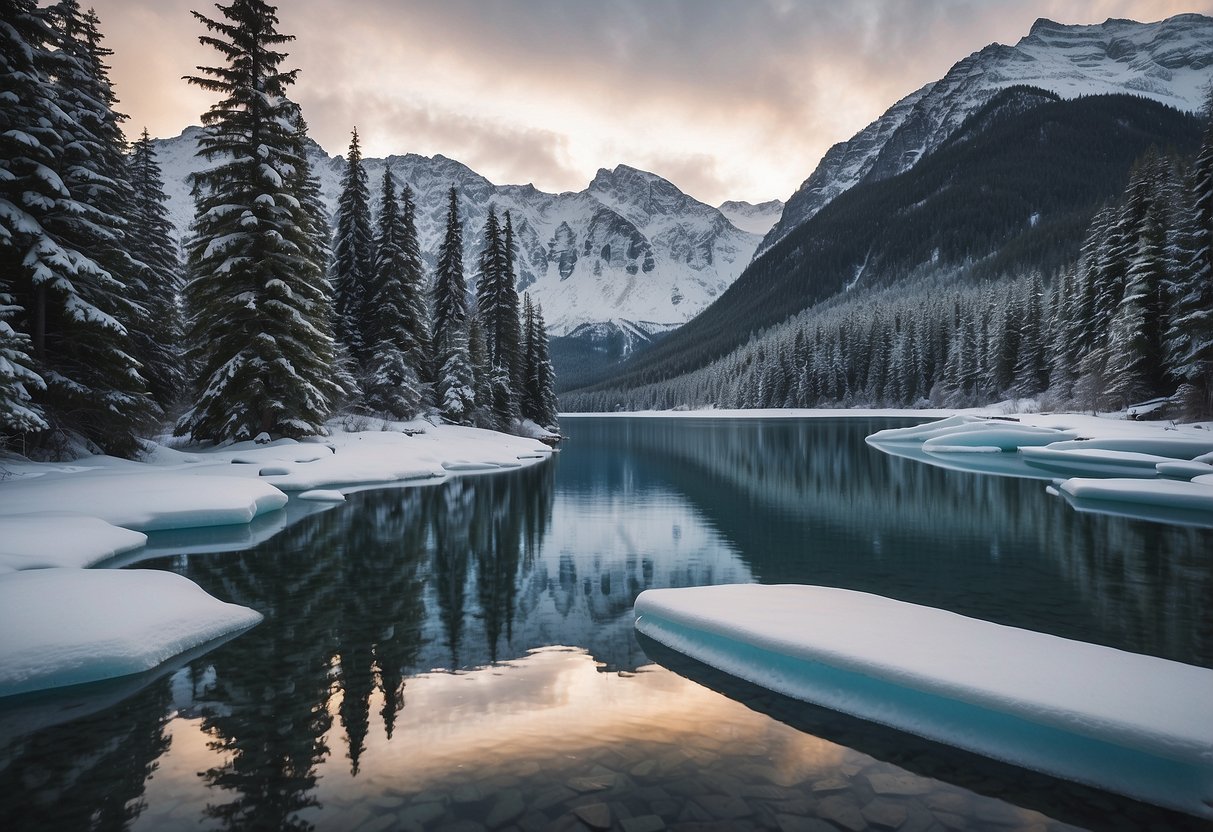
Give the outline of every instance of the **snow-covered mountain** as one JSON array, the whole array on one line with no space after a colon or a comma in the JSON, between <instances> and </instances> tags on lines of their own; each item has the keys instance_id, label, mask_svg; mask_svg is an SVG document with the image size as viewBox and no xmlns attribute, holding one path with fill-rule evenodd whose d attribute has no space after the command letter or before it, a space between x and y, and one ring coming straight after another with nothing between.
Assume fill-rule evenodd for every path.
<instances>
[{"instance_id":1,"label":"snow-covered mountain","mask_svg":"<svg viewBox=\"0 0 1213 832\"><path fill-rule=\"evenodd\" d=\"M736 227L749 232L764 235L769 231L779 219L784 209L784 203L780 200L771 200L757 204L753 204L745 201L726 201L717 207Z\"/></svg>"},{"instance_id":2,"label":"snow-covered mountain","mask_svg":"<svg viewBox=\"0 0 1213 832\"><path fill-rule=\"evenodd\" d=\"M1006 87L1025 85L1046 89L1066 98L1095 94L1132 93L1187 111L1198 110L1213 76L1213 18L1197 14L1181 14L1153 24L1113 18L1096 25L1065 25L1041 18L1015 46L992 44L956 63L942 79L928 84L897 102L884 114L847 141L835 144L788 202L778 223L766 236L755 254L756 258L842 193L860 182L885 179L905 171L940 146L970 116Z\"/></svg>"},{"instance_id":3,"label":"snow-covered mountain","mask_svg":"<svg viewBox=\"0 0 1213 832\"><path fill-rule=\"evenodd\" d=\"M586 324L629 327L636 324L648 332L662 331L688 321L734 281L750 260L762 234L738 228L719 210L689 197L660 176L621 165L612 170L601 169L585 191L548 194L530 185L496 185L463 164L443 156L426 157L412 154L381 159L364 159L373 199L377 200L384 166L390 164L398 182L407 182L414 190L423 256L432 270L444 228L448 188L458 188L465 241L465 267L469 280L473 280L482 227L490 204L511 212L519 251L519 290L531 292L542 305L550 332L564 335ZM170 212L179 231L187 228L194 212L186 177L204 165L195 154L202 128L193 127L177 137L154 142L170 199ZM312 148L312 161L330 211L335 207L345 164L342 158L329 156L317 145Z\"/></svg>"}]
</instances>

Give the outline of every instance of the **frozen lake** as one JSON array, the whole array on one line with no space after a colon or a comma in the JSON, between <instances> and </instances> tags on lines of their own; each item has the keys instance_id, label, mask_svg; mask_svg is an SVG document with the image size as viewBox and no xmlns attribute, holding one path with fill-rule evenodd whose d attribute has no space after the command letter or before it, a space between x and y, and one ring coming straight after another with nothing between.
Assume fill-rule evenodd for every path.
<instances>
[{"instance_id":1,"label":"frozen lake","mask_svg":"<svg viewBox=\"0 0 1213 832\"><path fill-rule=\"evenodd\" d=\"M631 603L642 589L730 582L807 583L861 590L1000 623L1213 668L1213 531L1080 513L1044 492L1045 482L950 471L883 454L863 443L866 434L905 422L876 418L773 420L575 418L562 426L569 439L556 459L537 467L426 486L362 491L327 511L294 505L285 531L281 516L233 533L152 534L155 557L137 565L181 572L218 598L255 608L266 620L245 634L158 676L12 701L0 708L0 829L333 829L662 828L722 821L730 829L883 829L1203 828L1199 820L985 759L787 699L721 675L635 636Z\"/></svg>"}]
</instances>

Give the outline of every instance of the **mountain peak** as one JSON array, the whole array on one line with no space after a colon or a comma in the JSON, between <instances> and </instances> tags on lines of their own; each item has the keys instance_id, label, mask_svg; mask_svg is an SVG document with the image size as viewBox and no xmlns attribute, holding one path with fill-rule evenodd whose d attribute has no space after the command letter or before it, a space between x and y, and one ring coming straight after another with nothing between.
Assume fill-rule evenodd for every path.
<instances>
[{"instance_id":1,"label":"mountain peak","mask_svg":"<svg viewBox=\"0 0 1213 832\"><path fill-rule=\"evenodd\" d=\"M1190 12L1149 24L1114 18L1099 24L1067 25L1045 18L1037 19L1026 36L1013 46L991 44L957 62L944 77L911 93L846 142L832 146L800 189L789 199L782 216L756 252L757 258L840 194L861 182L883 180L907 171L946 142L966 120L1007 87L1034 86L1067 99L1094 95L1126 93L1143 97L1180 110L1195 111L1204 104L1204 91L1213 79L1213 18Z\"/></svg>"}]
</instances>

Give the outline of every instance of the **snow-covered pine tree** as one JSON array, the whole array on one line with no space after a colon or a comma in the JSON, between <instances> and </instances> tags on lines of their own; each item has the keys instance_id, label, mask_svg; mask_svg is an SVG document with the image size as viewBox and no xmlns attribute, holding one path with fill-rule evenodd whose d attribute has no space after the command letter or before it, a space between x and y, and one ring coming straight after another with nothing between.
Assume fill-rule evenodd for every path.
<instances>
[{"instance_id":1,"label":"snow-covered pine tree","mask_svg":"<svg viewBox=\"0 0 1213 832\"><path fill-rule=\"evenodd\" d=\"M475 426L494 429L500 427L492 410L493 396L493 368L489 361L487 346L484 336L483 328L477 313L469 314L467 325L468 355L469 366L471 370L475 404L472 421Z\"/></svg>"},{"instance_id":2,"label":"snow-covered pine tree","mask_svg":"<svg viewBox=\"0 0 1213 832\"><path fill-rule=\"evenodd\" d=\"M39 407L33 403L31 391L42 391L45 385L41 378L33 369L33 362L30 357L30 340L25 333L14 330L7 319L15 318L20 311L7 293L0 291L0 447L4 447L14 435L41 431L49 427ZM0 232L5 230L0 223Z\"/></svg>"},{"instance_id":3,"label":"snow-covered pine tree","mask_svg":"<svg viewBox=\"0 0 1213 832\"><path fill-rule=\"evenodd\" d=\"M525 383L525 369L522 353L521 305L517 289L517 277L516 268L518 251L514 231L511 212L507 210L504 215L503 240L506 268L501 283L503 322L499 351L505 359L501 363L508 367L511 387L513 391L516 405L519 391Z\"/></svg>"},{"instance_id":4,"label":"snow-covered pine tree","mask_svg":"<svg viewBox=\"0 0 1213 832\"><path fill-rule=\"evenodd\" d=\"M1199 418L1213 415L1213 95L1205 107L1209 123L1196 158L1187 178L1185 209L1180 219L1181 229L1176 274L1171 290L1173 301L1171 321L1166 337L1168 361L1171 374L1182 382L1180 393L1189 416Z\"/></svg>"},{"instance_id":5,"label":"snow-covered pine tree","mask_svg":"<svg viewBox=\"0 0 1213 832\"><path fill-rule=\"evenodd\" d=\"M43 13L28 3L8 4L4 18L5 38L13 40L14 51L5 50L7 97L2 118L13 120L4 135L3 215L11 233L3 235L14 247L6 250L0 293L12 297L8 319L31 336L34 368L46 383L45 391L35 394L51 427L81 434L112 454L132 455L138 451L137 436L156 412L138 368L127 326L138 309L127 300L125 281L131 262L123 250L123 215L129 207L129 184L125 178L124 142L109 80L96 16L83 14L76 3L65 0Z\"/></svg>"},{"instance_id":6,"label":"snow-covered pine tree","mask_svg":"<svg viewBox=\"0 0 1213 832\"><path fill-rule=\"evenodd\" d=\"M1019 311L1018 323L1018 341L1011 392L1018 397L1034 397L1044 390L1047 383L1046 341L1044 316L1045 288L1039 272L1033 272L1027 280L1022 282L1022 293L1016 305Z\"/></svg>"},{"instance_id":7,"label":"snow-covered pine tree","mask_svg":"<svg viewBox=\"0 0 1213 832\"><path fill-rule=\"evenodd\" d=\"M1134 222L1125 229L1130 244L1124 253L1127 258L1124 290L1119 304L1110 322L1107 340L1108 361L1106 370L1109 380L1106 394L1113 407L1124 407L1162 392L1163 345L1164 317L1166 310L1164 285L1168 269L1167 237L1168 205L1172 199L1169 163L1151 152L1137 167L1130 182L1127 210Z\"/></svg>"},{"instance_id":8,"label":"snow-covered pine tree","mask_svg":"<svg viewBox=\"0 0 1213 832\"><path fill-rule=\"evenodd\" d=\"M437 381L438 405L444 417L457 424L470 424L476 405L476 400L472 370L468 355L468 328L467 291L462 259L462 227L459 215L457 190L453 187L449 190L449 201L444 238L440 245L434 283L433 340Z\"/></svg>"},{"instance_id":9,"label":"snow-covered pine tree","mask_svg":"<svg viewBox=\"0 0 1213 832\"><path fill-rule=\"evenodd\" d=\"M478 314L482 323L490 361L493 368L493 409L497 423L504 429L518 416L518 387L515 382L520 376L520 325L517 293L513 272L512 237L512 222L507 211L505 230L500 226L494 206L490 206L484 229L476 288Z\"/></svg>"},{"instance_id":10,"label":"snow-covered pine tree","mask_svg":"<svg viewBox=\"0 0 1213 832\"><path fill-rule=\"evenodd\" d=\"M126 230L127 250L137 265L130 288L137 293L133 298L145 311L143 318L150 326L132 328L132 335L150 392L161 409L167 412L180 397L186 379L180 348L183 334L178 299L182 284L182 268L173 226L168 214L162 174L148 131L144 129L139 140L133 146L128 165L133 197Z\"/></svg>"},{"instance_id":11,"label":"snow-covered pine tree","mask_svg":"<svg viewBox=\"0 0 1213 832\"><path fill-rule=\"evenodd\" d=\"M522 332L523 337L521 346L525 377L524 383L519 391L519 407L521 418L536 421L538 394L535 370L535 326L534 307L529 293L523 293Z\"/></svg>"},{"instance_id":12,"label":"snow-covered pine tree","mask_svg":"<svg viewBox=\"0 0 1213 832\"><path fill-rule=\"evenodd\" d=\"M375 245L371 214L368 178L363 165L358 133L355 127L352 132L340 194L337 205L330 271L330 281L334 290L335 329L338 342L352 360L359 365L365 362L369 348L363 330L375 261ZM349 369L357 375L359 367Z\"/></svg>"},{"instance_id":13,"label":"snow-covered pine tree","mask_svg":"<svg viewBox=\"0 0 1213 832\"><path fill-rule=\"evenodd\" d=\"M46 386L34 368L33 347L28 332L36 266L40 266L47 280L54 276L43 259L55 257L39 221L45 206L68 195L57 180L40 174L53 169L52 149L57 141L56 127L62 114L55 106L45 72L47 45L53 34L33 0L6 1L4 15L0 17L0 87L3 104L0 108L0 446L8 434L42 431L49 427L40 406L32 401L32 392L41 392ZM13 295L20 290L24 305ZM26 262L27 254L34 256L33 262Z\"/></svg>"},{"instance_id":14,"label":"snow-covered pine tree","mask_svg":"<svg viewBox=\"0 0 1213 832\"><path fill-rule=\"evenodd\" d=\"M195 231L188 245L188 281L185 287L190 353L201 372L192 407L179 419L175 432L203 440L249 439L265 431L293 437L322 433L333 402L342 391L333 374L334 348L330 327L331 308L321 251L317 251L317 230L298 108L285 94L298 72L279 69L287 54L276 49L294 38L278 32L275 10L260 0L236 0L218 7L225 19L218 20L193 12L211 34L200 36L200 42L216 49L225 60L222 66L198 67L202 74L186 80L222 97L202 117L206 128L198 154L216 165L193 176L196 199Z\"/></svg>"},{"instance_id":15,"label":"snow-covered pine tree","mask_svg":"<svg viewBox=\"0 0 1213 832\"><path fill-rule=\"evenodd\" d=\"M424 270L416 224L416 208L411 187L406 184L401 193L402 236L403 271L400 287L402 304L406 315L401 344L410 363L420 378L425 381L433 374L429 372L430 339L428 305L426 297Z\"/></svg>"},{"instance_id":16,"label":"snow-covered pine tree","mask_svg":"<svg viewBox=\"0 0 1213 832\"><path fill-rule=\"evenodd\" d=\"M396 183L390 165L385 168L382 181L380 212L377 225L375 262L362 335L367 345L367 362L363 384L364 406L371 411L394 419L410 419L419 411L422 397L417 371L411 360L415 350L408 350L410 312L406 305L406 259L403 246L405 236L404 217L396 198Z\"/></svg>"}]
</instances>

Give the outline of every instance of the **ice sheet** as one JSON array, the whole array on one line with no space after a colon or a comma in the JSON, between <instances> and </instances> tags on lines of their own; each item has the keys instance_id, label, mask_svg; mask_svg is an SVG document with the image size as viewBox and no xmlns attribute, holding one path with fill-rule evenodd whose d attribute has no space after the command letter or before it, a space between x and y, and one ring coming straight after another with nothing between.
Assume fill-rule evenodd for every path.
<instances>
[{"instance_id":1,"label":"ice sheet","mask_svg":"<svg viewBox=\"0 0 1213 832\"><path fill-rule=\"evenodd\" d=\"M262 616L251 609L217 600L181 575L162 571L52 568L22 571L0 576L0 696L103 680L151 670L176 655L260 622Z\"/></svg>"},{"instance_id":2,"label":"ice sheet","mask_svg":"<svg viewBox=\"0 0 1213 832\"><path fill-rule=\"evenodd\" d=\"M700 661L773 690L986 755L1206 817L1213 817L1213 671L964 617L949 612L849 590L809 586L732 585L644 591L636 600L637 631Z\"/></svg>"}]
</instances>

